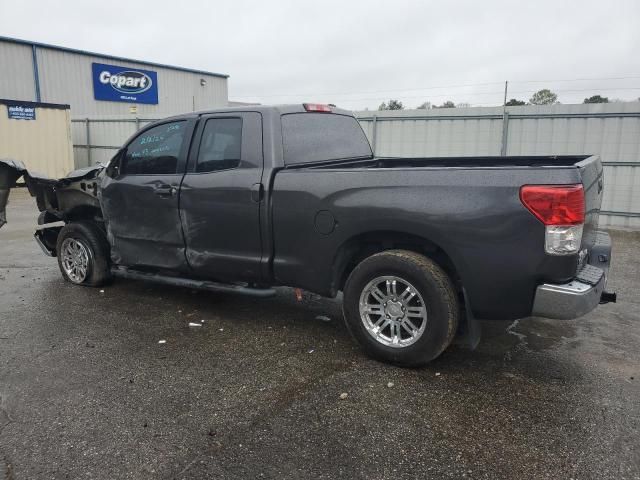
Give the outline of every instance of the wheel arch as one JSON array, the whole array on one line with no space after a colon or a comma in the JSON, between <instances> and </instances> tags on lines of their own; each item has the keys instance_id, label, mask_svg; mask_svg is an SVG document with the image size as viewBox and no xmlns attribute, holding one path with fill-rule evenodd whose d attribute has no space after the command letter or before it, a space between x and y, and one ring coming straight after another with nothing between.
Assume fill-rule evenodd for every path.
<instances>
[{"instance_id":1,"label":"wheel arch","mask_svg":"<svg viewBox=\"0 0 640 480\"><path fill-rule=\"evenodd\" d=\"M338 249L334 258L331 287L333 292L341 291L349 275L358 264L367 257L386 250L401 249L412 251L427 256L441 266L450 277L459 290L462 291L462 282L459 271L451 257L444 248L432 240L423 236L396 230L374 230L355 235L343 242Z\"/></svg>"}]
</instances>

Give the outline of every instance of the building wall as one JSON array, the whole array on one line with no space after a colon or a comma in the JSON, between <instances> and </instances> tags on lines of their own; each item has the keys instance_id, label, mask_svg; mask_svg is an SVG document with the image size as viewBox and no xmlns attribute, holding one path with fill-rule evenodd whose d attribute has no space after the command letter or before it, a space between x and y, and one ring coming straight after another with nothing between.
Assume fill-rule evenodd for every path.
<instances>
[{"instance_id":1,"label":"building wall","mask_svg":"<svg viewBox=\"0 0 640 480\"><path fill-rule=\"evenodd\" d=\"M167 116L197 110L226 106L227 102L227 79L219 77L151 66L140 63L107 59L96 56L79 55L74 53L43 48L38 48L37 52L40 80L40 87L43 102L70 104L73 118L83 117L134 116L130 114L130 106L137 105L137 116ZM157 71L158 77L158 105L103 101L94 100L91 67L93 62ZM206 86L200 85L201 79L205 79Z\"/></svg>"},{"instance_id":2,"label":"building wall","mask_svg":"<svg viewBox=\"0 0 640 480\"><path fill-rule=\"evenodd\" d=\"M53 178L59 178L64 176L74 169L73 149L71 137L70 114L68 109L58 108L36 107L36 120L23 120L9 119L6 105L0 103L0 158L7 158L22 161L30 171L41 173Z\"/></svg>"},{"instance_id":3,"label":"building wall","mask_svg":"<svg viewBox=\"0 0 640 480\"><path fill-rule=\"evenodd\" d=\"M36 101L36 97L33 76L32 50L30 46L0 41L0 98L31 101Z\"/></svg>"},{"instance_id":4,"label":"building wall","mask_svg":"<svg viewBox=\"0 0 640 480\"><path fill-rule=\"evenodd\" d=\"M34 76L32 44L0 38L0 97L5 99L67 104L71 105L71 117L76 118L94 118L147 116L162 117L197 110L227 106L228 97L226 76L168 66L152 64L75 51L37 44L35 48L39 75L40 99L37 99ZM94 100L92 73L93 62L158 72L158 105L121 102L101 101ZM138 111L132 115L130 109L134 104ZM201 85L202 78L207 85Z\"/></svg>"}]
</instances>

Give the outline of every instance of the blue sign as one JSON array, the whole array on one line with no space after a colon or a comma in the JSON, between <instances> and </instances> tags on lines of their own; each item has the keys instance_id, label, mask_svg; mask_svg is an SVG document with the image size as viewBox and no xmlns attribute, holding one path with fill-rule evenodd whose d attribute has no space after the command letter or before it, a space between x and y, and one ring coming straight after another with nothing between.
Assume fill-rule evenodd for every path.
<instances>
[{"instance_id":1,"label":"blue sign","mask_svg":"<svg viewBox=\"0 0 640 480\"><path fill-rule=\"evenodd\" d=\"M8 118L12 119L35 120L36 118L35 106L31 104L7 103L6 105L8 113Z\"/></svg>"},{"instance_id":2,"label":"blue sign","mask_svg":"<svg viewBox=\"0 0 640 480\"><path fill-rule=\"evenodd\" d=\"M158 104L158 93L157 72L151 71L96 63L92 63L92 69L94 97L97 100L149 104Z\"/></svg>"}]
</instances>

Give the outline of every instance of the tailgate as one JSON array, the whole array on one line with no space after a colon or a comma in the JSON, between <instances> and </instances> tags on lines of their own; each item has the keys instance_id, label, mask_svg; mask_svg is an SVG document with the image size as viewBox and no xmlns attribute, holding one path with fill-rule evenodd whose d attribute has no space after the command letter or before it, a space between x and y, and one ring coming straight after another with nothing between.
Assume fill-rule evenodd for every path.
<instances>
[{"instance_id":1,"label":"tailgate","mask_svg":"<svg viewBox=\"0 0 640 480\"><path fill-rule=\"evenodd\" d=\"M581 248L590 251L596 243L599 215L602 199L604 183L603 168L599 156L591 156L577 164L583 185L585 198L585 220Z\"/></svg>"}]
</instances>

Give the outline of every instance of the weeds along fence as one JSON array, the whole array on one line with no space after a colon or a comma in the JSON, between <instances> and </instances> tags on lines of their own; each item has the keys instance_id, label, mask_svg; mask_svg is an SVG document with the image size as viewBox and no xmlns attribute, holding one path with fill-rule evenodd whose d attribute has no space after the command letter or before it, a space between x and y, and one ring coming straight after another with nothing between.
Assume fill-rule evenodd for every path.
<instances>
[{"instance_id":1,"label":"weeds along fence","mask_svg":"<svg viewBox=\"0 0 640 480\"><path fill-rule=\"evenodd\" d=\"M601 226L640 229L640 102L603 104L503 107L389 111L363 111L355 112L377 156L436 156L440 157L487 156L598 154L603 161L605 173L605 188L601 219ZM101 118L97 119L72 119L75 164L77 168L109 160L126 139L154 118Z\"/></svg>"}]
</instances>

